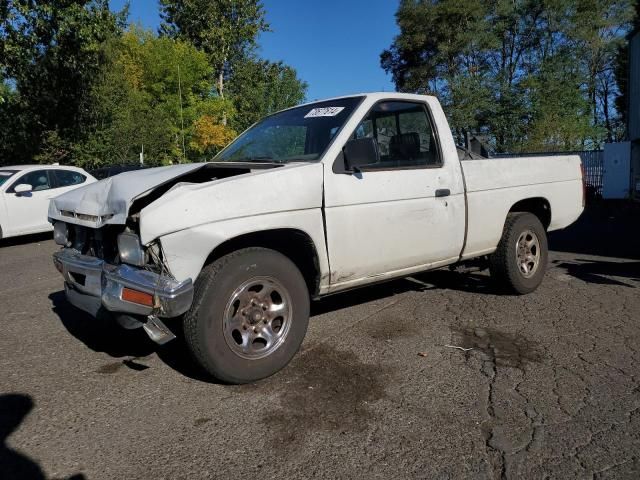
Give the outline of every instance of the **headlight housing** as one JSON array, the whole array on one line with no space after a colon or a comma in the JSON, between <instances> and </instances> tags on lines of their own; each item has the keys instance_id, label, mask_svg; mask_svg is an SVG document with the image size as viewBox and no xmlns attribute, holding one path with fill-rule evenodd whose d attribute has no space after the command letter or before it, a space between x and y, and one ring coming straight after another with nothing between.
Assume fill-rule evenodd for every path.
<instances>
[{"instance_id":1,"label":"headlight housing","mask_svg":"<svg viewBox=\"0 0 640 480\"><path fill-rule=\"evenodd\" d=\"M64 222L58 221L54 223L54 240L56 244L63 246L69 246L70 241L69 238L69 226Z\"/></svg>"},{"instance_id":2,"label":"headlight housing","mask_svg":"<svg viewBox=\"0 0 640 480\"><path fill-rule=\"evenodd\" d=\"M136 266L145 266L145 253L141 245L138 235L130 232L125 232L118 235L117 240L119 254L121 262Z\"/></svg>"}]
</instances>

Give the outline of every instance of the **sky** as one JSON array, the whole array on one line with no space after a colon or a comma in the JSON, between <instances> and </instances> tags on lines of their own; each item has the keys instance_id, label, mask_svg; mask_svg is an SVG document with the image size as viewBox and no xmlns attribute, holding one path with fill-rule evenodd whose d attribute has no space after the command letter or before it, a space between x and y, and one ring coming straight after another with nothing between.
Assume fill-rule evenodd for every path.
<instances>
[{"instance_id":1,"label":"sky","mask_svg":"<svg viewBox=\"0 0 640 480\"><path fill-rule=\"evenodd\" d=\"M389 47L398 31L394 15L398 4L396 0L263 0L267 20L273 30L262 34L258 40L260 57L273 61L282 61L296 69L299 77L308 83L307 101L368 91L394 91L394 86L390 77L380 68L379 55L384 49ZM130 0L130 20L157 31L160 22L158 2L154 0ZM119 10L127 0L110 0L111 9Z\"/></svg>"}]
</instances>

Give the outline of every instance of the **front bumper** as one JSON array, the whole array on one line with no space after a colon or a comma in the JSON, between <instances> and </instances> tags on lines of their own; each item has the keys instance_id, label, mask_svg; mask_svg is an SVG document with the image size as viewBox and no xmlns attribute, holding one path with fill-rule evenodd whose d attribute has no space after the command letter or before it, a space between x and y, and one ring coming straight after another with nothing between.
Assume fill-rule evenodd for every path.
<instances>
[{"instance_id":1,"label":"front bumper","mask_svg":"<svg viewBox=\"0 0 640 480\"><path fill-rule=\"evenodd\" d=\"M75 306L95 316L102 307L109 311L133 315L154 316L165 318L175 317L184 313L190 308L193 298L193 284L191 279L179 282L168 276L123 264L113 265L95 257L83 255L72 249L66 248L53 254L54 264L64 277L67 299ZM152 295L154 305L150 306L123 300L122 292L125 288Z\"/></svg>"}]
</instances>

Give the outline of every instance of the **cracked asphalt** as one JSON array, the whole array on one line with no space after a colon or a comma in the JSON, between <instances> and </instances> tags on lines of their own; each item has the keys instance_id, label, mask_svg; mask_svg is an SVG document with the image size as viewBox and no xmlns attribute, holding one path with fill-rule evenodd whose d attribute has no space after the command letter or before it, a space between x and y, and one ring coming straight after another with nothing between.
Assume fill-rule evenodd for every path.
<instances>
[{"instance_id":1,"label":"cracked asphalt","mask_svg":"<svg viewBox=\"0 0 640 480\"><path fill-rule=\"evenodd\" d=\"M552 235L549 271L541 288L526 297L505 296L496 291L484 272L469 274L437 271L316 301L305 345L286 370L254 385L232 386L210 383L192 366L180 340L158 348L140 331L123 331L103 320L93 320L66 303L60 279L49 258L56 247L47 235L0 243L0 478L110 479L115 478L583 478L640 478L640 256L638 248L640 211L616 205L593 208L572 228Z\"/></svg>"}]
</instances>

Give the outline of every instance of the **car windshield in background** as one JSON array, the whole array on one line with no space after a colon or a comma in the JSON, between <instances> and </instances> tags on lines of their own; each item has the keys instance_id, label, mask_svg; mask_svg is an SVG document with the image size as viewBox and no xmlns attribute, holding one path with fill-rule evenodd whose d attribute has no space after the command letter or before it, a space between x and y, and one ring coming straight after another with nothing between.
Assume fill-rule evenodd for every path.
<instances>
[{"instance_id":1,"label":"car windshield in background","mask_svg":"<svg viewBox=\"0 0 640 480\"><path fill-rule=\"evenodd\" d=\"M0 186L1 186L12 176L18 171L16 170L0 170Z\"/></svg>"},{"instance_id":2,"label":"car windshield in background","mask_svg":"<svg viewBox=\"0 0 640 480\"><path fill-rule=\"evenodd\" d=\"M346 122L363 97L349 97L334 100L319 102L287 110L267 117L245 132L212 160L216 162L271 162L284 163L298 161L314 161L319 159L330 143Z\"/></svg>"}]
</instances>

